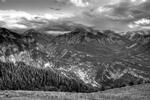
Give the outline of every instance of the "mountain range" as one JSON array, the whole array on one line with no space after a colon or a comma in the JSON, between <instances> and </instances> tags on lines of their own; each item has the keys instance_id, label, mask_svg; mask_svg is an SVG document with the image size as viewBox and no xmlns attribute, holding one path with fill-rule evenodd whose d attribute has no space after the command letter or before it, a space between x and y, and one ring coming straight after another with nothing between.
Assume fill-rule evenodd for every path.
<instances>
[{"instance_id":1,"label":"mountain range","mask_svg":"<svg viewBox=\"0 0 150 100\"><path fill-rule=\"evenodd\" d=\"M37 31L33 29L26 31L22 34L9 30L5 28L0 28L0 89L5 90L39 90L58 91L81 92L92 92L104 90L114 88L118 88L130 85L142 84L150 82L150 31L146 30L137 31L122 33L117 33L113 31L109 30L98 31L88 27L78 27L73 28L65 34L55 35L48 34Z\"/></svg>"}]
</instances>

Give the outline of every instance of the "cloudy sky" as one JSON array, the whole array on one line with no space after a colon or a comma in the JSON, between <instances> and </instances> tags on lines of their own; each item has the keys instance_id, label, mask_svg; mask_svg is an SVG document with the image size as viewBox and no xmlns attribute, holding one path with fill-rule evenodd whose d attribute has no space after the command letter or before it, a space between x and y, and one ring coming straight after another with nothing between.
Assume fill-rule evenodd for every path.
<instances>
[{"instance_id":1,"label":"cloudy sky","mask_svg":"<svg viewBox=\"0 0 150 100\"><path fill-rule=\"evenodd\" d=\"M52 22L60 23L64 21L64 22L81 24L93 27L102 30L109 29L119 31L124 31L142 29L150 29L150 0L1 0L0 3L0 26L12 29L22 29L39 28L47 26Z\"/></svg>"}]
</instances>

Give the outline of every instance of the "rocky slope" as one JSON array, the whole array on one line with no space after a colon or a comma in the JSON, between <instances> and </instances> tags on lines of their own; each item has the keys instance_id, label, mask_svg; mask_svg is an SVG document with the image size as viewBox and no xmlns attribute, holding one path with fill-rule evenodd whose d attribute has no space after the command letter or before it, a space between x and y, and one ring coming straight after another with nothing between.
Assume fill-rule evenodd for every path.
<instances>
[{"instance_id":1,"label":"rocky slope","mask_svg":"<svg viewBox=\"0 0 150 100\"><path fill-rule=\"evenodd\" d=\"M112 31L107 30L102 32L94 30L90 28L77 28L73 29L70 33L62 35L56 36L45 34L40 33L33 30L30 30L21 35L18 34L6 29L2 28L0 30L0 61L3 63L10 63L14 66L18 66L18 62L23 62L26 66L30 66L36 68L40 68L44 70L48 68L52 73L56 73L67 80L74 80L73 82L82 84L83 87L87 87L86 92L90 90L95 91L102 90L130 85L143 83L150 82L150 61L149 63L150 57L149 53L150 47L150 36L148 30L146 34L141 34L141 32L137 32L127 33L123 35L120 35ZM81 90L79 91L73 90L79 92L85 92ZM61 87L56 86L58 90Z\"/></svg>"}]
</instances>

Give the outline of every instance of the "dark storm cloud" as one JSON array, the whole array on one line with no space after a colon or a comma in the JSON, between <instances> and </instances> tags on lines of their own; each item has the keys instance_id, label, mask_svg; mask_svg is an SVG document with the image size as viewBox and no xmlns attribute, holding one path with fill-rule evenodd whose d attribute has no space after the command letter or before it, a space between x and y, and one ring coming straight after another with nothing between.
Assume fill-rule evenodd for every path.
<instances>
[{"instance_id":1,"label":"dark storm cloud","mask_svg":"<svg viewBox=\"0 0 150 100\"><path fill-rule=\"evenodd\" d=\"M145 25L146 26L148 26L150 18L150 1L142 0L125 0L127 1L120 0L120 2L116 3L106 4L108 5L103 6L98 9L99 13L100 14L97 14L94 20L96 21L94 22L99 22L103 23L103 25L108 24L108 26L106 25L106 27L113 27L111 26L117 25L115 26L120 28L118 29L122 29L122 27L125 29L131 28L135 29L136 28L141 28ZM91 15L89 16L93 15L89 12L88 13L90 14L87 14L87 12L85 13L87 16ZM98 21L100 20L102 20L100 19L106 19L102 21ZM98 24L101 25L100 23Z\"/></svg>"},{"instance_id":2,"label":"dark storm cloud","mask_svg":"<svg viewBox=\"0 0 150 100\"><path fill-rule=\"evenodd\" d=\"M131 15L136 18L143 17L141 18L146 17L150 14L148 14L150 11L150 1L148 1L138 4L134 4L136 3L126 0L128 1L123 2L125 1L118 3L120 4L117 4L109 7L112 7L113 11L112 9L112 15L115 16L122 16L129 17L127 16Z\"/></svg>"},{"instance_id":3,"label":"dark storm cloud","mask_svg":"<svg viewBox=\"0 0 150 100\"><path fill-rule=\"evenodd\" d=\"M133 16L135 18L131 19L128 19L128 20L130 23L130 25L134 25L130 28L140 28L141 29L146 27L149 28L146 26L150 26L150 22L149 24L150 20L150 1L148 0L146 1L136 5L131 5L130 7L126 9L126 11L128 14Z\"/></svg>"}]
</instances>

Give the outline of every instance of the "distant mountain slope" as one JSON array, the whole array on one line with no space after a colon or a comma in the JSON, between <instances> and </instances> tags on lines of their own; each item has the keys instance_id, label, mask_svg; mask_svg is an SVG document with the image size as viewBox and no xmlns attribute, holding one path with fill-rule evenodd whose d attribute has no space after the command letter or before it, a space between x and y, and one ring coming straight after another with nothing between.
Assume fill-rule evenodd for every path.
<instances>
[{"instance_id":1,"label":"distant mountain slope","mask_svg":"<svg viewBox=\"0 0 150 100\"><path fill-rule=\"evenodd\" d=\"M3 63L11 63L15 67L19 62L23 63L27 66L38 68L42 68L43 70L47 68L52 72L56 73L65 79L70 80L70 82L81 83L81 87L82 85L87 88L79 91L75 89L75 91L80 92L89 92L93 91L102 90L113 88L121 87L125 86L150 82L150 57L149 53L150 49L150 45L149 34L140 34L138 33L134 35L131 35L135 33L121 35L109 30L102 31L102 32L85 27L78 27L73 29L70 33L56 36L54 36L38 32L34 30L30 30L25 32L24 34L20 35L9 30L2 28L0 30L0 39L1 37L0 46L0 61ZM63 90L58 87L57 86L58 90ZM10 74L10 77L13 77L12 74ZM70 91L69 89L64 91ZM5 74L3 72L2 76ZM21 79L24 80L24 78Z\"/></svg>"},{"instance_id":2,"label":"distant mountain slope","mask_svg":"<svg viewBox=\"0 0 150 100\"><path fill-rule=\"evenodd\" d=\"M89 93L75 93L53 92L34 91L0 91L0 99L5 100L149 100L150 98L150 84L146 84L144 85L140 85L129 87L114 89L101 92Z\"/></svg>"}]
</instances>

